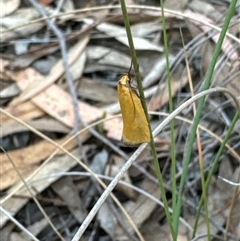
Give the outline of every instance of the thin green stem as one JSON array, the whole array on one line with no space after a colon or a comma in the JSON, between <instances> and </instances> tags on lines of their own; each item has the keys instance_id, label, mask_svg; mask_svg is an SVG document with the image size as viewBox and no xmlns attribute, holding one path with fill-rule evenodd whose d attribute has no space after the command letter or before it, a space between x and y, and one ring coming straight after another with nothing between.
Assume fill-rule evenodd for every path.
<instances>
[{"instance_id":1,"label":"thin green stem","mask_svg":"<svg viewBox=\"0 0 240 241\"><path fill-rule=\"evenodd\" d=\"M175 179L176 173L176 151L175 138L174 119L168 124L170 124L171 140L171 167L172 187L172 207L173 211L172 220L176 219L175 213L174 210L176 210L177 193L176 178ZM169 57L169 53L168 42L166 26L165 15L163 5L164 4L163 0L160 0L161 11L162 15L163 36L164 38L164 50L166 59L167 73L168 89L169 101L168 99L169 107L169 113L173 112L173 104L171 84L171 75ZM173 236L173 240L177 240L177 230L175 230L175 236Z\"/></svg>"},{"instance_id":2,"label":"thin green stem","mask_svg":"<svg viewBox=\"0 0 240 241\"><path fill-rule=\"evenodd\" d=\"M169 210L168 204L164 187L163 183L163 179L160 168L158 160L153 137L151 129L149 116L148 114L147 107L145 102L145 98L143 90L141 76L139 70L139 65L137 61L137 57L136 52L134 46L132 35L130 27L130 24L127 11L126 5L124 0L120 0L122 12L123 14L126 31L129 43L129 47L131 52L132 60L136 76L140 97L145 114L147 118L151 137L151 140L150 144L155 167L156 173L158 179L159 185L161 191L161 195L164 205L166 215L170 228L172 234L174 234L173 226L172 225L171 220L171 216Z\"/></svg>"}]
</instances>

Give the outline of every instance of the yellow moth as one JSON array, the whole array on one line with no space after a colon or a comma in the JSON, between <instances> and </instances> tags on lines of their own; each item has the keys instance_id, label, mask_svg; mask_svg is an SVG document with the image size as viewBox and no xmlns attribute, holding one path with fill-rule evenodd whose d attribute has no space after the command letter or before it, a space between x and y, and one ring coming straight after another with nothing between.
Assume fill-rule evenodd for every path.
<instances>
[{"instance_id":1,"label":"yellow moth","mask_svg":"<svg viewBox=\"0 0 240 241\"><path fill-rule=\"evenodd\" d=\"M119 81L117 87L120 105L123 121L123 126L122 141L125 145L130 146L137 146L141 144L150 142L150 134L147 119L144 112L139 96L135 88L131 84L131 79L129 73L123 75Z\"/></svg>"}]
</instances>

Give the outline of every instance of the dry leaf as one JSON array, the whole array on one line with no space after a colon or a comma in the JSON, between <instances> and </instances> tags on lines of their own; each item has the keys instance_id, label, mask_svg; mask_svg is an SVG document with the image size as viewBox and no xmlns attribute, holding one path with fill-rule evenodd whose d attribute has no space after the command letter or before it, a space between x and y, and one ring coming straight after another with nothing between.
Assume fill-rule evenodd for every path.
<instances>
[{"instance_id":1,"label":"dry leaf","mask_svg":"<svg viewBox=\"0 0 240 241\"><path fill-rule=\"evenodd\" d=\"M129 240L124 231L120 225L115 215L111 210L108 203L108 199L107 201L103 203L103 204L100 208L97 215L97 220L98 218L101 228L114 240Z\"/></svg>"},{"instance_id":2,"label":"dry leaf","mask_svg":"<svg viewBox=\"0 0 240 241\"><path fill-rule=\"evenodd\" d=\"M115 177L125 163L125 159L124 161L122 158L115 156L113 156L113 160L114 159L113 163L108 164L105 171L105 175L112 177ZM136 200L136 194L134 190L132 190L132 188L119 184L117 184L115 188L117 190L122 193L130 199L132 200ZM128 174L129 173L125 173L122 179L122 181L123 181L127 183L132 184L131 180Z\"/></svg>"},{"instance_id":3,"label":"dry leaf","mask_svg":"<svg viewBox=\"0 0 240 241\"><path fill-rule=\"evenodd\" d=\"M3 109L7 112L11 114L17 118L21 119L22 121L42 117L44 114L44 112L38 108L32 102L28 101L28 102L23 103L16 106L9 106ZM7 116L2 114L2 112L0 113L1 119L1 124L3 125L13 123L15 123L15 121Z\"/></svg>"},{"instance_id":4,"label":"dry leaf","mask_svg":"<svg viewBox=\"0 0 240 241\"><path fill-rule=\"evenodd\" d=\"M44 91L33 98L32 97L32 102L41 109L61 122L70 127L73 127L75 122L75 117L72 104L72 99L69 93L68 93L56 85L52 85ZM103 115L103 111L97 108L83 102L79 101L79 105L80 115L83 120L88 123L96 120ZM29 84L34 76L39 75L39 73L28 67L27 69L16 72L12 74L14 78L17 82L19 86L23 89ZM18 107L8 107L13 109Z\"/></svg>"},{"instance_id":5,"label":"dry leaf","mask_svg":"<svg viewBox=\"0 0 240 241\"><path fill-rule=\"evenodd\" d=\"M44 218L38 221L27 227L27 230L32 233L32 234L36 236L35 237L43 230L49 225L48 221ZM32 240L26 233L22 231L21 233L21 237L23 237L25 241L32 241Z\"/></svg>"},{"instance_id":6,"label":"dry leaf","mask_svg":"<svg viewBox=\"0 0 240 241\"><path fill-rule=\"evenodd\" d=\"M22 236L21 238L21 234L17 232L12 232L10 236L10 240L8 241L25 241L25 240Z\"/></svg>"},{"instance_id":7,"label":"dry leaf","mask_svg":"<svg viewBox=\"0 0 240 241\"><path fill-rule=\"evenodd\" d=\"M4 89L0 90L0 98L10 98L20 94L20 91L18 87L14 82L13 84L11 84L5 87Z\"/></svg>"},{"instance_id":8,"label":"dry leaf","mask_svg":"<svg viewBox=\"0 0 240 241\"><path fill-rule=\"evenodd\" d=\"M94 63L92 65L88 67L88 73L90 70L93 71L102 70L102 66L115 66L119 68L129 69L129 68L131 64L131 58L127 55L119 51L113 50L113 49L101 46L90 46L88 47L87 48L87 55L89 60Z\"/></svg>"},{"instance_id":9,"label":"dry leaf","mask_svg":"<svg viewBox=\"0 0 240 241\"><path fill-rule=\"evenodd\" d=\"M64 156L54 157L52 161L45 165L44 168L39 171L34 177L29 184L31 184L31 190L36 196L39 192L40 193L60 177L58 176L54 176L50 178L49 177L50 175L55 173L68 171L71 168L76 165L76 161L67 155L62 155ZM1 202L2 207L7 210L13 216L27 203L30 197L30 196L26 189L24 188L17 192L15 197L11 197L6 200L4 201L6 202ZM0 227L1 227L7 222L8 218L7 216L3 215L0 220ZM78 148L73 151L70 152L75 156L79 156L79 148ZM9 190L9 193L14 190L18 186L23 184L19 183L12 187L14 188ZM28 194L29 198L23 198L20 196L27 196Z\"/></svg>"},{"instance_id":10,"label":"dry leaf","mask_svg":"<svg viewBox=\"0 0 240 241\"><path fill-rule=\"evenodd\" d=\"M123 126L122 118L120 117L116 117L116 118L109 120L105 122L104 123L104 128L108 131L107 133L107 137L110 138L120 141L121 139L122 132ZM109 117L110 117L110 115L106 116Z\"/></svg>"},{"instance_id":11,"label":"dry leaf","mask_svg":"<svg viewBox=\"0 0 240 241\"><path fill-rule=\"evenodd\" d=\"M98 30L105 33L110 36L115 38L120 42L128 46L128 40L126 36L126 30L122 27L113 24L107 23L102 23L97 26L97 28ZM142 38L133 35L133 40L135 49L138 50L149 50L162 52L163 51L163 47L160 46L149 41L144 38Z\"/></svg>"},{"instance_id":12,"label":"dry leaf","mask_svg":"<svg viewBox=\"0 0 240 241\"><path fill-rule=\"evenodd\" d=\"M151 21L147 22L143 22L137 23L131 26L131 30L133 35L135 36L142 37L146 37L146 36L155 32L159 32L160 31L162 27L160 23L160 21Z\"/></svg>"},{"instance_id":13,"label":"dry leaf","mask_svg":"<svg viewBox=\"0 0 240 241\"><path fill-rule=\"evenodd\" d=\"M47 113L61 122L70 127L73 127L75 122L75 116L72 104L72 99L69 93L65 91L56 85L52 85L52 86L32 99L33 103L42 109ZM87 123L90 123L97 120L103 115L103 111L82 101L79 101L79 107L80 115L83 121Z\"/></svg>"},{"instance_id":14,"label":"dry leaf","mask_svg":"<svg viewBox=\"0 0 240 241\"><path fill-rule=\"evenodd\" d=\"M68 208L76 219L77 219L80 224L82 223L87 215L87 211L84 207L83 203L79 196L78 190L76 186L69 177L63 177L57 181L51 186L53 189L61 198L66 204Z\"/></svg>"},{"instance_id":15,"label":"dry leaf","mask_svg":"<svg viewBox=\"0 0 240 241\"><path fill-rule=\"evenodd\" d=\"M142 225L141 230L142 234L146 241L172 241L170 233L170 231L168 223L166 221L164 224L160 224L159 219L159 218L162 214L164 212L161 208L160 210L156 210L152 213L150 218L144 222L143 227Z\"/></svg>"},{"instance_id":16,"label":"dry leaf","mask_svg":"<svg viewBox=\"0 0 240 241\"><path fill-rule=\"evenodd\" d=\"M40 15L36 9L32 8L28 7L30 8L20 8L13 13L12 15L3 17L1 20L0 30L2 33L1 36L1 41L6 42L4 41L12 40L16 38L24 36L28 36L29 34L34 33L41 29L45 24L44 22L39 22L32 24L28 24L28 22L32 20L40 17ZM25 24L25 26L20 27L15 30L12 31L2 32L7 29L10 28L20 25L21 24ZM47 13L51 14L50 9L49 7Z\"/></svg>"},{"instance_id":17,"label":"dry leaf","mask_svg":"<svg viewBox=\"0 0 240 241\"><path fill-rule=\"evenodd\" d=\"M87 78L83 77L84 78L81 78L78 90L78 95L81 97L96 101L98 101L101 103L110 103L118 101L117 95L117 91L104 83ZM106 94L107 92L107 96Z\"/></svg>"},{"instance_id":18,"label":"dry leaf","mask_svg":"<svg viewBox=\"0 0 240 241\"><path fill-rule=\"evenodd\" d=\"M1 0L0 4L1 14L1 18L5 16L10 14L18 8L20 4L20 0Z\"/></svg>"},{"instance_id":19,"label":"dry leaf","mask_svg":"<svg viewBox=\"0 0 240 241\"><path fill-rule=\"evenodd\" d=\"M40 93L48 87L52 85L58 78L64 74L65 70L63 66L62 60L60 60L52 69L48 76L47 77L43 76L39 76L39 78L37 79L31 79L30 83L23 79L17 82L18 85L21 90L24 90L22 94L17 98L16 98L12 101L11 105L15 105L19 103L27 100L31 98ZM71 65L78 59L89 40L89 36L85 36L85 38L81 39L77 44L72 47L69 53L68 63Z\"/></svg>"},{"instance_id":20,"label":"dry leaf","mask_svg":"<svg viewBox=\"0 0 240 241\"><path fill-rule=\"evenodd\" d=\"M54 1L52 0L39 0L40 3L44 5L48 5L52 3Z\"/></svg>"},{"instance_id":21,"label":"dry leaf","mask_svg":"<svg viewBox=\"0 0 240 241\"><path fill-rule=\"evenodd\" d=\"M173 0L167 0L165 1L164 2L164 8L165 8L181 12L187 7L185 6L189 4L189 1L187 0L171 1Z\"/></svg>"},{"instance_id":22,"label":"dry leaf","mask_svg":"<svg viewBox=\"0 0 240 241\"><path fill-rule=\"evenodd\" d=\"M225 37L225 38L222 45L222 50L230 60L234 62L238 61L239 63L239 57L237 51L232 52L231 50L234 50L235 48L233 44L231 42L228 37ZM212 20L199 13L195 13L189 10L186 10L184 13L188 16L194 19L200 19L203 21L211 24L212 22ZM195 24L201 28L206 33L212 30L213 29L206 25L202 25L201 23L194 22L194 24ZM216 33L218 34L212 36L213 41L216 43L217 43L220 35L220 33Z\"/></svg>"},{"instance_id":23,"label":"dry leaf","mask_svg":"<svg viewBox=\"0 0 240 241\"><path fill-rule=\"evenodd\" d=\"M156 83L154 82L160 79L160 78L164 73L167 67L166 66L166 57L164 56L156 61L156 62L152 68L149 72L144 78L142 82L142 84L144 88L148 87L153 84ZM169 58L169 62L170 66L175 61L175 57L172 55L170 55Z\"/></svg>"},{"instance_id":24,"label":"dry leaf","mask_svg":"<svg viewBox=\"0 0 240 241\"><path fill-rule=\"evenodd\" d=\"M155 96L152 97L152 99L149 104L149 111L153 111L158 109L162 106L168 102L169 98L167 88L167 82L163 82L158 86L158 90L155 95ZM171 83L172 91L172 96L174 96L177 92L177 91L185 86L188 82L188 76L185 74L180 81L178 77L179 75L178 71L183 71L179 69L177 72L172 75Z\"/></svg>"},{"instance_id":25,"label":"dry leaf","mask_svg":"<svg viewBox=\"0 0 240 241\"><path fill-rule=\"evenodd\" d=\"M80 56L72 65L70 68L70 69L72 76L73 80L77 80L82 77L83 72L85 67L86 59L86 51L84 50Z\"/></svg>"},{"instance_id":26,"label":"dry leaf","mask_svg":"<svg viewBox=\"0 0 240 241\"><path fill-rule=\"evenodd\" d=\"M1 180L2 180L0 189L2 190L5 189L17 181L19 178L11 163L8 158L9 156L15 164L20 172L20 173L24 172L24 176L32 172L36 168L36 164L43 160L53 153L57 148L52 144L45 140L36 144L20 149L12 151L8 151L8 157L6 154L0 154L0 161L1 165L0 176ZM70 150L76 146L76 139L71 140L65 147L66 150ZM56 142L61 145L66 139L65 139ZM59 151L58 155L62 153L62 151Z\"/></svg>"},{"instance_id":27,"label":"dry leaf","mask_svg":"<svg viewBox=\"0 0 240 241\"><path fill-rule=\"evenodd\" d=\"M10 68L15 69L20 69L25 68L27 67L36 60L44 56L52 54L58 50L59 48L59 46L53 46L50 44L46 45L44 45L40 47L39 46L35 48L30 50L26 53L16 56L16 57L13 62L12 61L9 65Z\"/></svg>"},{"instance_id":28,"label":"dry leaf","mask_svg":"<svg viewBox=\"0 0 240 241\"><path fill-rule=\"evenodd\" d=\"M46 118L43 117L43 118L33 120L25 121L25 123L36 129L40 131L56 132L61 133L69 133L70 129L58 121L54 119ZM25 131L29 131L29 129L21 124L17 122L12 122L14 123L11 123L0 126L0 138L11 134Z\"/></svg>"},{"instance_id":29,"label":"dry leaf","mask_svg":"<svg viewBox=\"0 0 240 241\"><path fill-rule=\"evenodd\" d=\"M223 19L224 16L209 2L207 2L196 0L192 0L194 1L189 2L188 8L189 8L195 12L198 13L202 14L207 17L213 20L214 21L218 22L220 20L218 19Z\"/></svg>"},{"instance_id":30,"label":"dry leaf","mask_svg":"<svg viewBox=\"0 0 240 241\"><path fill-rule=\"evenodd\" d=\"M107 164L108 160L108 153L104 148L103 150L96 154L93 159L89 167L94 173L99 174L103 174ZM86 185L84 189L83 201L85 204L85 206L89 199L90 201L96 194L96 192L97 190L94 182L89 182L88 185Z\"/></svg>"},{"instance_id":31,"label":"dry leaf","mask_svg":"<svg viewBox=\"0 0 240 241\"><path fill-rule=\"evenodd\" d=\"M157 205L157 203L149 198L142 194L139 194L135 202L133 201L129 201L124 204L124 206L126 210L132 218L137 227L141 227L141 226L146 219L150 216ZM160 196L160 192L159 187L157 184L153 184L153 182L147 178L143 180L139 186L139 188L143 189L143 190L157 198L161 197Z\"/></svg>"}]
</instances>

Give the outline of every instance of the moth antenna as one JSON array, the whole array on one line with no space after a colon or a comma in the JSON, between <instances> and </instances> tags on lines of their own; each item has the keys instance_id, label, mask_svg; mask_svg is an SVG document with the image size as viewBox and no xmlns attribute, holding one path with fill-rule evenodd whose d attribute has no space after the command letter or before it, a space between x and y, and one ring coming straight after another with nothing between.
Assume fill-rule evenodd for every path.
<instances>
[{"instance_id":1,"label":"moth antenna","mask_svg":"<svg viewBox=\"0 0 240 241\"><path fill-rule=\"evenodd\" d=\"M131 63L130 67L128 71L128 76L130 76L130 70L131 72L133 62L131 58Z\"/></svg>"}]
</instances>

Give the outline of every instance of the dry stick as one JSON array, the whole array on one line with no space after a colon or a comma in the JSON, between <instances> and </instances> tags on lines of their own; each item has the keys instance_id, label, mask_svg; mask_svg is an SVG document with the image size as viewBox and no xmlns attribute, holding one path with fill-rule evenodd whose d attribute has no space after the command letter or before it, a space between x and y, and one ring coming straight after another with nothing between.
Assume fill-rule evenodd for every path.
<instances>
[{"instance_id":1,"label":"dry stick","mask_svg":"<svg viewBox=\"0 0 240 241\"><path fill-rule=\"evenodd\" d=\"M79 110L78 99L76 93L75 87L73 83L73 79L68 63L68 57L66 47L66 43L65 39L63 35L59 29L55 24L54 21L49 20L51 19L46 19L47 24L52 30L56 35L59 41L61 53L63 60L63 65L66 73L66 77L71 95L72 99L73 107L74 108L75 120L73 131L74 134L78 131L78 127L82 122L81 118L79 114ZM42 16L47 17L46 13L43 7L34 0L29 0L31 3ZM77 141L80 149L82 153L83 160L87 163L87 159L86 154L84 148L82 148L82 142L80 136L77 136Z\"/></svg>"},{"instance_id":2,"label":"dry stick","mask_svg":"<svg viewBox=\"0 0 240 241\"><path fill-rule=\"evenodd\" d=\"M146 147L149 144L145 143L144 143L137 149L121 169L112 181L108 186L91 210L88 215L85 219L75 235L72 240L72 241L76 241L80 240L80 239L90 223L103 203L127 171L135 160ZM200 98L206 95L217 92L225 92L229 94L233 99L236 105L239 112L240 114L240 108L238 102L238 101L232 93L227 89L218 87L219 88L213 88L202 92L196 95L188 100L180 106L174 111L160 124L156 128L153 132L153 136L156 136L168 123L184 109L191 104Z\"/></svg>"},{"instance_id":3,"label":"dry stick","mask_svg":"<svg viewBox=\"0 0 240 241\"><path fill-rule=\"evenodd\" d=\"M39 136L46 140L50 143L57 147L69 156L73 158L76 162L80 164L80 166L84 168L87 171L93 176L95 177L98 182L103 186L101 187L107 188L107 187L95 174L90 168L82 162L75 156L71 153L65 149L60 145L49 138L40 132L30 126L23 121L18 118L15 117L11 114L1 108L0 107L0 112L4 113L4 114L18 122L25 126L30 130ZM112 192L109 194L111 197L119 207L128 220L131 225L141 241L145 240L144 239L139 231L137 227L133 221L119 201ZM2 203L2 199L0 202L1 203Z\"/></svg>"},{"instance_id":4,"label":"dry stick","mask_svg":"<svg viewBox=\"0 0 240 241\"><path fill-rule=\"evenodd\" d=\"M4 152L7 156L9 160L13 166L19 177L24 184L24 185L32 197L39 209L55 232L59 238L63 241L65 241L65 240L58 231L52 222L49 218L47 214L44 210L39 202L36 197L35 197L25 181L18 169L14 162L10 157L6 151L1 147L0 147Z\"/></svg>"},{"instance_id":5,"label":"dry stick","mask_svg":"<svg viewBox=\"0 0 240 241\"><path fill-rule=\"evenodd\" d=\"M25 233L31 237L33 239L31 240L38 241L40 240L38 239L31 233L20 223L8 212L0 205L0 211L2 211L13 223Z\"/></svg>"}]
</instances>

